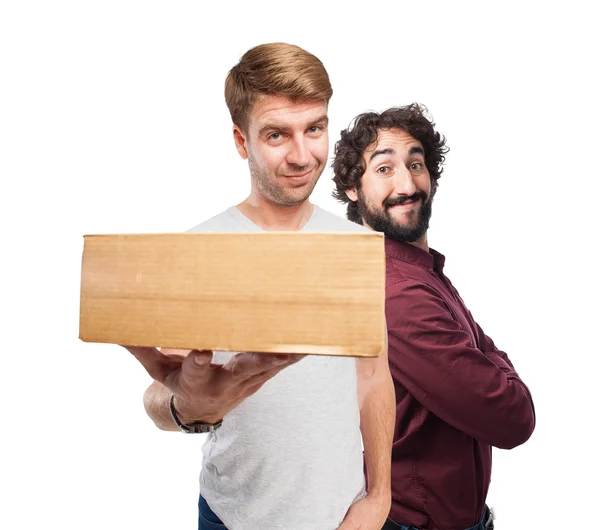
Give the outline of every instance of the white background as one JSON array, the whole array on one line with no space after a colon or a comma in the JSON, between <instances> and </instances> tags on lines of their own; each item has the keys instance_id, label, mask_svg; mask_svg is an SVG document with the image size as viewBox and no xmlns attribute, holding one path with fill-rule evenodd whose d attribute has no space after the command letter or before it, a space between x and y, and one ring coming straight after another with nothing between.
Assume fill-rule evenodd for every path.
<instances>
[{"instance_id":1,"label":"white background","mask_svg":"<svg viewBox=\"0 0 600 530\"><path fill-rule=\"evenodd\" d=\"M141 2L137 1L3 2L0 8L1 337L3 342L1 394L0 528L7 529L195 528L200 438L158 431L143 412L142 395L150 379L127 352L115 346L84 344L78 340L79 274L84 233L183 231L244 198L250 189L247 167L235 151L222 90L226 73L247 49L262 42L293 42L316 54L328 69L335 92L330 106L331 146L356 113L419 101L427 105L451 149L434 206L430 244L447 255L447 272L482 326L509 355L533 394L538 424L530 442L512 451L496 451L489 501L498 513L497 527L503 530L572 527L600 528L595 515L598 487L597 427L598 313L597 204L598 198L598 39L590 2L364 2L361 7L332 2ZM345 210L331 198L330 169L324 171L312 200L341 216Z\"/></svg>"}]
</instances>

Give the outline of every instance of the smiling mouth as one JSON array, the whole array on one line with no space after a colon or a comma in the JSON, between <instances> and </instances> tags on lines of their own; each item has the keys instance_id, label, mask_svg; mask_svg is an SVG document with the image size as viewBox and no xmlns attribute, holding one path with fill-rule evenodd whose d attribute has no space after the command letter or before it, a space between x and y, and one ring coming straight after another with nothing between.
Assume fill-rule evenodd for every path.
<instances>
[{"instance_id":1,"label":"smiling mouth","mask_svg":"<svg viewBox=\"0 0 600 530\"><path fill-rule=\"evenodd\" d=\"M311 174L319 168L319 164L316 164L311 167L307 170L302 171L301 169L299 172L282 173L281 176L292 179L300 179L305 177Z\"/></svg>"},{"instance_id":2,"label":"smiling mouth","mask_svg":"<svg viewBox=\"0 0 600 530\"><path fill-rule=\"evenodd\" d=\"M283 175L284 177L289 178L301 178L305 177L310 174L313 170L314 169L310 169L310 170L303 173L287 175Z\"/></svg>"},{"instance_id":3,"label":"smiling mouth","mask_svg":"<svg viewBox=\"0 0 600 530\"><path fill-rule=\"evenodd\" d=\"M399 208L407 208L417 203L422 199L418 198L416 199L407 200L405 201L388 207L388 209Z\"/></svg>"}]
</instances>

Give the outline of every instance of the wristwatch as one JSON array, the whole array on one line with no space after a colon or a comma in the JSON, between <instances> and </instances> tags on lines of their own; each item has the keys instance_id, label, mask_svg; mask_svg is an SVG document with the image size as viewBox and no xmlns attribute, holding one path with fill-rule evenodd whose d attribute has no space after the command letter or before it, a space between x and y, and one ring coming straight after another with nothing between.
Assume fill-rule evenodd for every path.
<instances>
[{"instance_id":1,"label":"wristwatch","mask_svg":"<svg viewBox=\"0 0 600 530\"><path fill-rule=\"evenodd\" d=\"M213 432L222 425L222 419L213 424L198 421L187 424L183 424L178 417L174 405L174 394L171 394L169 402L169 407L170 413L176 425L185 433L191 434L192 433L206 433Z\"/></svg>"}]
</instances>

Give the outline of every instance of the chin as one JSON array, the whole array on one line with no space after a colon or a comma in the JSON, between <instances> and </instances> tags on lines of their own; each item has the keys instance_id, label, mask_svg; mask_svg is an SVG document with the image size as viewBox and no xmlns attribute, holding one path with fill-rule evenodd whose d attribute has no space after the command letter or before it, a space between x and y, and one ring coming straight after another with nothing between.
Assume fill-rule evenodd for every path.
<instances>
[{"instance_id":1,"label":"chin","mask_svg":"<svg viewBox=\"0 0 600 530\"><path fill-rule=\"evenodd\" d=\"M418 220L418 216L413 214L409 215L403 213L397 216L393 215L390 216L393 223L400 227L410 229L414 228L417 224Z\"/></svg>"},{"instance_id":2,"label":"chin","mask_svg":"<svg viewBox=\"0 0 600 530\"><path fill-rule=\"evenodd\" d=\"M289 206L295 206L299 205L308 199L311 193L286 193L284 197L285 204Z\"/></svg>"}]
</instances>

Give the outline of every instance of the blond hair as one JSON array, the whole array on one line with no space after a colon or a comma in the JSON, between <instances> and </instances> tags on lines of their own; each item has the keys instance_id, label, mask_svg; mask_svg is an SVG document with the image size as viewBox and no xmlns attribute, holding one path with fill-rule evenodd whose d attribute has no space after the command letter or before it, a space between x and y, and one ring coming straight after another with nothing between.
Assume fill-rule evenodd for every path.
<instances>
[{"instance_id":1,"label":"blond hair","mask_svg":"<svg viewBox=\"0 0 600 530\"><path fill-rule=\"evenodd\" d=\"M333 92L327 72L319 59L298 46L284 43L271 43L257 46L251 49L244 54L237 65L230 70L225 81L225 98L233 123L246 130L250 111L255 103L264 95L285 97L293 101L324 100L327 104Z\"/></svg>"}]
</instances>

